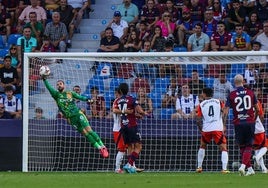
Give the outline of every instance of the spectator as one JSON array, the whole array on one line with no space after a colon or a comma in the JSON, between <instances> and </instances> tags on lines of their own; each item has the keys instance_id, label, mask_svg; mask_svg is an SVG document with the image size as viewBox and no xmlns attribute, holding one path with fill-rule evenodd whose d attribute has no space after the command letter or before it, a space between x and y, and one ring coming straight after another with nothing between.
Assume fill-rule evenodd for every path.
<instances>
[{"instance_id":1,"label":"spectator","mask_svg":"<svg viewBox=\"0 0 268 188\"><path fill-rule=\"evenodd\" d=\"M175 23L172 22L171 16L169 12L165 11L162 15L162 18L158 21L157 21L155 25L157 26L157 25L161 27L163 37L167 38L165 39L169 38L174 40L174 34L176 27Z\"/></svg>"},{"instance_id":2,"label":"spectator","mask_svg":"<svg viewBox=\"0 0 268 188\"><path fill-rule=\"evenodd\" d=\"M0 103L0 119L12 119L12 117L10 113L5 110L5 107L3 103ZM1 96L0 99L1 101Z\"/></svg>"},{"instance_id":3,"label":"spectator","mask_svg":"<svg viewBox=\"0 0 268 188\"><path fill-rule=\"evenodd\" d=\"M263 89L260 87L256 85L255 87L254 85L253 91L254 89L254 93L259 102L261 103L261 107L264 111L263 110L264 114L262 115L266 116L264 115L268 113L266 113L268 110L268 103L267 94L264 94Z\"/></svg>"},{"instance_id":4,"label":"spectator","mask_svg":"<svg viewBox=\"0 0 268 188\"><path fill-rule=\"evenodd\" d=\"M43 40L43 43L40 49L40 52L55 52L56 51L54 46L52 45L47 37L46 36Z\"/></svg>"},{"instance_id":5,"label":"spectator","mask_svg":"<svg viewBox=\"0 0 268 188\"><path fill-rule=\"evenodd\" d=\"M156 52L163 52L165 50L165 46L166 40L163 36L162 34L162 30L160 26L155 26L154 29L153 35L151 41L151 49Z\"/></svg>"},{"instance_id":6,"label":"spectator","mask_svg":"<svg viewBox=\"0 0 268 188\"><path fill-rule=\"evenodd\" d=\"M251 11L252 12L254 9L256 4L256 0L243 0L243 2L241 3L243 7L246 11L246 14L249 15Z\"/></svg>"},{"instance_id":7,"label":"spectator","mask_svg":"<svg viewBox=\"0 0 268 188\"><path fill-rule=\"evenodd\" d=\"M26 23L24 27L30 27L31 29L31 37L35 38L37 39L37 43L39 47L39 49L42 43L42 37L44 30L43 26L41 22L37 21L37 16L36 12L30 12L29 15L30 22Z\"/></svg>"},{"instance_id":8,"label":"spectator","mask_svg":"<svg viewBox=\"0 0 268 188\"><path fill-rule=\"evenodd\" d=\"M21 100L14 95L13 85L8 85L6 86L5 87L5 94L6 96L0 99L0 103L4 104L6 111L10 113L12 117L12 118L17 119L21 119L22 113L22 107Z\"/></svg>"},{"instance_id":9,"label":"spectator","mask_svg":"<svg viewBox=\"0 0 268 188\"><path fill-rule=\"evenodd\" d=\"M4 92L5 88L9 85L11 85L14 91L19 92L21 87L20 83L18 83L18 74L16 68L12 67L11 64L11 59L12 59L10 55L8 55L4 57L4 68L3 66L0 70L0 92Z\"/></svg>"},{"instance_id":10,"label":"spectator","mask_svg":"<svg viewBox=\"0 0 268 188\"><path fill-rule=\"evenodd\" d=\"M191 17L190 10L187 8L183 8L182 11L182 19L177 22L177 28L178 32L177 33L179 41L179 46L187 46L187 42L190 36L190 35L194 33L194 24L192 20L191 21Z\"/></svg>"},{"instance_id":11,"label":"spectator","mask_svg":"<svg viewBox=\"0 0 268 188\"><path fill-rule=\"evenodd\" d=\"M239 0L236 0L232 1L232 7L228 12L228 17L226 18L228 31L233 31L235 29L235 25L243 25L245 21L246 14L246 10L242 7Z\"/></svg>"},{"instance_id":12,"label":"spectator","mask_svg":"<svg viewBox=\"0 0 268 188\"><path fill-rule=\"evenodd\" d=\"M217 24L217 30L216 32L212 34L211 39L211 50L214 51L226 51L230 50L231 46L231 41L232 37L231 33L230 33L226 31L226 27L224 23L225 22L219 21Z\"/></svg>"},{"instance_id":13,"label":"spectator","mask_svg":"<svg viewBox=\"0 0 268 188\"><path fill-rule=\"evenodd\" d=\"M113 30L111 27L107 27L104 32L104 37L101 38L100 45L100 49L99 47L98 52L114 52L119 51L120 41L118 37L114 35Z\"/></svg>"},{"instance_id":14,"label":"spectator","mask_svg":"<svg viewBox=\"0 0 268 188\"><path fill-rule=\"evenodd\" d=\"M142 87L138 89L137 96L137 100L139 104L142 108L147 114L147 117L153 117L153 106L151 98L147 96L146 92L146 88L142 88ZM136 116L139 118L143 117L138 113L136 113Z\"/></svg>"},{"instance_id":15,"label":"spectator","mask_svg":"<svg viewBox=\"0 0 268 188\"><path fill-rule=\"evenodd\" d=\"M105 110L106 110L105 104L105 100L104 97L99 94L99 89L96 87L92 87L90 90L91 96L91 100L93 100L93 102L89 104L90 109L90 113L89 117L92 118L104 118L106 114Z\"/></svg>"},{"instance_id":16,"label":"spectator","mask_svg":"<svg viewBox=\"0 0 268 188\"><path fill-rule=\"evenodd\" d=\"M159 67L159 77L170 77L171 75L175 75L179 78L182 78L183 76L183 72L181 64L180 59L176 57L161 57L161 60L165 62L164 64L160 64ZM166 41L165 46L165 52L173 52L173 42L171 41ZM176 64L173 63L176 62Z\"/></svg>"},{"instance_id":17,"label":"spectator","mask_svg":"<svg viewBox=\"0 0 268 188\"><path fill-rule=\"evenodd\" d=\"M60 13L60 21L64 23L67 28L68 33L67 42L67 47L70 48L71 46L71 41L74 33L75 27L75 18L77 13L76 9L74 9L71 5L67 3L67 0L61 0L60 2L60 6L55 10Z\"/></svg>"},{"instance_id":18,"label":"spectator","mask_svg":"<svg viewBox=\"0 0 268 188\"><path fill-rule=\"evenodd\" d=\"M190 10L191 16L191 20L195 23L203 22L204 20L204 6L202 5L200 0L191 0L190 3L191 1Z\"/></svg>"},{"instance_id":19,"label":"spectator","mask_svg":"<svg viewBox=\"0 0 268 188\"><path fill-rule=\"evenodd\" d=\"M267 20L268 20L268 13L267 15L268 8L268 4L267 0L261 0L257 1L257 6L256 4L255 10L256 10L258 14L258 18L259 18L261 23L262 23Z\"/></svg>"},{"instance_id":20,"label":"spectator","mask_svg":"<svg viewBox=\"0 0 268 188\"><path fill-rule=\"evenodd\" d=\"M167 0L166 2L166 6L164 11L167 12L169 12L171 16L171 20L173 23L177 23L175 22L177 21L179 17L179 13L178 9L174 6L174 1L172 0Z\"/></svg>"},{"instance_id":21,"label":"spectator","mask_svg":"<svg viewBox=\"0 0 268 188\"><path fill-rule=\"evenodd\" d=\"M267 20L263 22L263 33L261 33L261 34L257 36L256 41L261 43L261 50L264 51L268 51L268 20Z\"/></svg>"},{"instance_id":22,"label":"spectator","mask_svg":"<svg viewBox=\"0 0 268 188\"><path fill-rule=\"evenodd\" d=\"M16 21L18 16L16 12L17 12L18 6L18 1L16 0L15 1L9 0L2 0L1 3L2 1L2 6L5 7L6 12L9 14L10 14L10 28L11 30L12 26L16 24ZM2 16L1 17L2 19Z\"/></svg>"},{"instance_id":23,"label":"spectator","mask_svg":"<svg viewBox=\"0 0 268 188\"><path fill-rule=\"evenodd\" d=\"M40 80L39 72L35 69L31 67L30 69L29 67L29 91L33 91L33 93L38 90L37 87L38 87L37 85L37 81Z\"/></svg>"},{"instance_id":24,"label":"spectator","mask_svg":"<svg viewBox=\"0 0 268 188\"><path fill-rule=\"evenodd\" d=\"M184 118L182 119L194 118L196 113L195 109L199 103L198 96L190 93L190 89L188 85L189 84L183 84L182 87L182 96L178 97L176 100L176 113L172 114L171 119L175 119Z\"/></svg>"},{"instance_id":25,"label":"spectator","mask_svg":"<svg viewBox=\"0 0 268 188\"><path fill-rule=\"evenodd\" d=\"M209 50L210 40L208 35L202 32L202 25L201 23L197 23L195 26L195 33L190 36L188 40L187 46L187 50L190 52L191 51L207 51Z\"/></svg>"},{"instance_id":26,"label":"spectator","mask_svg":"<svg viewBox=\"0 0 268 188\"><path fill-rule=\"evenodd\" d=\"M6 7L4 7L2 2L0 2L0 37L3 37L4 40L2 41L7 42L8 36L10 35L11 31L11 17L9 13L5 8Z\"/></svg>"},{"instance_id":27,"label":"spectator","mask_svg":"<svg viewBox=\"0 0 268 188\"><path fill-rule=\"evenodd\" d=\"M28 26L23 28L23 36L19 38L18 37L17 43L18 57L20 62L22 62L22 53L25 52L35 52L35 51L37 47L37 42L36 38L32 37L31 34L31 27Z\"/></svg>"},{"instance_id":28,"label":"spectator","mask_svg":"<svg viewBox=\"0 0 268 188\"><path fill-rule=\"evenodd\" d=\"M17 46L14 44L12 44L9 49L9 54L11 57L11 66L15 68L16 68L18 75L18 76L21 75L21 62L19 60Z\"/></svg>"},{"instance_id":29,"label":"spectator","mask_svg":"<svg viewBox=\"0 0 268 188\"><path fill-rule=\"evenodd\" d=\"M246 51L250 50L250 44L251 40L249 35L243 31L243 26L241 24L237 24L235 27L235 33L233 33L231 43L231 49L234 51Z\"/></svg>"},{"instance_id":30,"label":"spectator","mask_svg":"<svg viewBox=\"0 0 268 188\"><path fill-rule=\"evenodd\" d=\"M45 29L44 36L48 38L50 42L55 48L55 49L60 51L61 52L65 52L66 50L66 39L68 35L67 29L64 23L60 22L60 13L58 12L53 12L52 17L52 22L51 22L47 24Z\"/></svg>"},{"instance_id":31,"label":"spectator","mask_svg":"<svg viewBox=\"0 0 268 188\"><path fill-rule=\"evenodd\" d=\"M203 32L207 34L209 37L210 39L212 35L212 34L216 32L217 26L217 22L214 18L213 15L213 10L211 9L207 9L205 12L205 19L203 25Z\"/></svg>"},{"instance_id":32,"label":"spectator","mask_svg":"<svg viewBox=\"0 0 268 188\"><path fill-rule=\"evenodd\" d=\"M261 34L263 30L263 26L261 22L259 21L258 17L257 12L254 11L249 14L249 20L245 23L244 27L244 31L251 37L251 41L255 41L256 37Z\"/></svg>"},{"instance_id":33,"label":"spectator","mask_svg":"<svg viewBox=\"0 0 268 188\"><path fill-rule=\"evenodd\" d=\"M244 74L244 78L246 82L246 85L247 83L249 87L250 85L250 88L254 88L253 87L256 83L257 78L258 80L258 71L255 67L255 64L247 64L246 67Z\"/></svg>"},{"instance_id":34,"label":"spectator","mask_svg":"<svg viewBox=\"0 0 268 188\"><path fill-rule=\"evenodd\" d=\"M148 29L147 25L148 25L146 21L141 21L139 24L139 39L142 41L148 40L151 36L150 35L151 31Z\"/></svg>"},{"instance_id":35,"label":"spectator","mask_svg":"<svg viewBox=\"0 0 268 188\"><path fill-rule=\"evenodd\" d=\"M213 98L219 99L225 103L227 98L231 91L235 90L234 89L231 82L226 79L226 75L224 71L220 72L218 78L215 78L214 81L213 85L214 93Z\"/></svg>"},{"instance_id":36,"label":"spectator","mask_svg":"<svg viewBox=\"0 0 268 188\"><path fill-rule=\"evenodd\" d=\"M79 31L79 26L83 17L87 12L88 8L90 8L90 4L89 4L88 0L68 0L68 4L72 6L76 11L76 16L74 24L75 28ZM66 25L67 27L70 25Z\"/></svg>"},{"instance_id":37,"label":"spectator","mask_svg":"<svg viewBox=\"0 0 268 188\"><path fill-rule=\"evenodd\" d=\"M29 13L32 12L36 12L37 20L43 24L43 28L45 28L46 24L47 17L46 12L43 7L39 6L37 0L30 0L31 4L24 8L20 15L18 19L17 28L17 32L21 32L24 24L30 22Z\"/></svg>"},{"instance_id":38,"label":"spectator","mask_svg":"<svg viewBox=\"0 0 268 188\"><path fill-rule=\"evenodd\" d=\"M46 119L43 115L43 109L41 107L37 107L35 110L35 114L34 119L38 120L42 119Z\"/></svg>"},{"instance_id":39,"label":"spectator","mask_svg":"<svg viewBox=\"0 0 268 188\"><path fill-rule=\"evenodd\" d=\"M168 85L166 93L163 98L162 101L162 107L165 108L175 108L176 100L181 94L181 85L178 84L178 78L176 77L172 77L170 80L170 84Z\"/></svg>"},{"instance_id":40,"label":"spectator","mask_svg":"<svg viewBox=\"0 0 268 188\"><path fill-rule=\"evenodd\" d=\"M188 84L192 94L197 95L201 94L203 89L203 88L207 87L203 80L202 81L199 77L199 74L197 70L193 70L192 72L191 79Z\"/></svg>"},{"instance_id":41,"label":"spectator","mask_svg":"<svg viewBox=\"0 0 268 188\"><path fill-rule=\"evenodd\" d=\"M114 13L114 17L113 18L109 23L107 26L107 28L111 27L113 31L114 36L118 37L119 38L121 43L124 44L125 42L126 37L127 39L128 25L126 21L121 19L121 13L119 11L115 11ZM104 37L105 33L103 32L102 31L101 36Z\"/></svg>"},{"instance_id":42,"label":"spectator","mask_svg":"<svg viewBox=\"0 0 268 188\"><path fill-rule=\"evenodd\" d=\"M219 0L215 0L213 1L213 5L212 9L214 13L213 14L213 18L218 21L224 21L227 15L226 8L222 6L221 1Z\"/></svg>"},{"instance_id":43,"label":"spectator","mask_svg":"<svg viewBox=\"0 0 268 188\"><path fill-rule=\"evenodd\" d=\"M140 87L141 88L145 88L146 93L150 93L150 86L148 81L145 77L144 79L141 74L137 74L137 76L134 80L132 84L132 90L130 91L137 93Z\"/></svg>"},{"instance_id":44,"label":"spectator","mask_svg":"<svg viewBox=\"0 0 268 188\"><path fill-rule=\"evenodd\" d=\"M147 0L146 6L142 9L140 16L140 19L141 21L145 21L147 24L147 29L152 31L153 28L155 24L159 19L160 15L159 10L153 5L155 5L154 0Z\"/></svg>"},{"instance_id":45,"label":"spectator","mask_svg":"<svg viewBox=\"0 0 268 188\"><path fill-rule=\"evenodd\" d=\"M122 4L118 6L117 11L119 11L120 12L122 16L122 20L126 21L128 24L132 24L136 25L137 21L138 23L139 15L139 11L136 5L132 3L131 4L131 0L124 0Z\"/></svg>"},{"instance_id":46,"label":"spectator","mask_svg":"<svg viewBox=\"0 0 268 188\"><path fill-rule=\"evenodd\" d=\"M129 52L138 52L141 48L141 44L142 44L141 40L139 40L137 31L132 31L128 37L128 39L125 45L124 46L124 51Z\"/></svg>"}]
</instances>

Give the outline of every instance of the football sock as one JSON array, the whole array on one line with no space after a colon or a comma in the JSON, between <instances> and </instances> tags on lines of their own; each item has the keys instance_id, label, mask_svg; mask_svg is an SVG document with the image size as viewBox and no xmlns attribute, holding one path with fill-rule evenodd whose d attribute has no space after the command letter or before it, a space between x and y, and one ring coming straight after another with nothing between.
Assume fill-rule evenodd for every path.
<instances>
[{"instance_id":1,"label":"football sock","mask_svg":"<svg viewBox=\"0 0 268 188\"><path fill-rule=\"evenodd\" d=\"M89 132L84 136L87 138L87 139L94 147L99 149L104 146L100 138L97 133L93 132L95 131L91 131Z\"/></svg>"},{"instance_id":2,"label":"football sock","mask_svg":"<svg viewBox=\"0 0 268 188\"><path fill-rule=\"evenodd\" d=\"M247 168L251 167L251 159L252 147L248 146L247 147L246 146L242 155L242 164L245 164Z\"/></svg>"},{"instance_id":3,"label":"football sock","mask_svg":"<svg viewBox=\"0 0 268 188\"><path fill-rule=\"evenodd\" d=\"M135 152L132 152L128 157L128 162L132 167L134 163L137 158L138 160L139 154Z\"/></svg>"},{"instance_id":4,"label":"football sock","mask_svg":"<svg viewBox=\"0 0 268 188\"><path fill-rule=\"evenodd\" d=\"M258 152L256 155L256 159L258 160L263 156L265 155L267 151L267 147L262 147Z\"/></svg>"},{"instance_id":5,"label":"football sock","mask_svg":"<svg viewBox=\"0 0 268 188\"><path fill-rule=\"evenodd\" d=\"M259 164L262 170L267 169L264 163L264 160L262 156L259 160Z\"/></svg>"},{"instance_id":6,"label":"football sock","mask_svg":"<svg viewBox=\"0 0 268 188\"><path fill-rule=\"evenodd\" d=\"M117 155L116 156L116 160L115 167L116 169L120 169L124 155L125 155L125 152L118 151Z\"/></svg>"},{"instance_id":7,"label":"football sock","mask_svg":"<svg viewBox=\"0 0 268 188\"><path fill-rule=\"evenodd\" d=\"M226 151L222 151L221 158L222 164L222 168L223 170L227 170L228 158L228 152Z\"/></svg>"},{"instance_id":8,"label":"football sock","mask_svg":"<svg viewBox=\"0 0 268 188\"><path fill-rule=\"evenodd\" d=\"M202 165L205 155L205 149L201 148L199 148L198 153L198 167L202 167Z\"/></svg>"}]
</instances>

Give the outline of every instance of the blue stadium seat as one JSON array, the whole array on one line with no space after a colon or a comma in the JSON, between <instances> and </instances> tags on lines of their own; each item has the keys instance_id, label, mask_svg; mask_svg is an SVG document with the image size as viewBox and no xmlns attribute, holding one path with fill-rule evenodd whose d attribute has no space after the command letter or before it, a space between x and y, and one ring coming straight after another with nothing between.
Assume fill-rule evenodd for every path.
<instances>
[{"instance_id":1,"label":"blue stadium seat","mask_svg":"<svg viewBox=\"0 0 268 188\"><path fill-rule=\"evenodd\" d=\"M22 36L21 34L10 34L8 38L8 42L7 40L9 46L13 44L15 44L16 46L18 38Z\"/></svg>"},{"instance_id":2,"label":"blue stadium seat","mask_svg":"<svg viewBox=\"0 0 268 188\"><path fill-rule=\"evenodd\" d=\"M209 77L204 77L203 80L205 82L206 86L212 88L213 87L214 79L215 78Z\"/></svg>"},{"instance_id":3,"label":"blue stadium seat","mask_svg":"<svg viewBox=\"0 0 268 188\"><path fill-rule=\"evenodd\" d=\"M167 88L170 83L170 78L156 78L155 81L154 85L154 89L160 92L161 93L162 93L166 92Z\"/></svg>"},{"instance_id":4,"label":"blue stadium seat","mask_svg":"<svg viewBox=\"0 0 268 188\"><path fill-rule=\"evenodd\" d=\"M123 78L113 78L110 83L110 90L112 91L116 90L114 89L117 88L121 83L125 83L125 79Z\"/></svg>"},{"instance_id":5,"label":"blue stadium seat","mask_svg":"<svg viewBox=\"0 0 268 188\"><path fill-rule=\"evenodd\" d=\"M155 90L148 94L148 97L151 98L153 105L154 110L156 108L160 108L161 106L162 98L162 94L160 93L156 90Z\"/></svg>"},{"instance_id":6,"label":"blue stadium seat","mask_svg":"<svg viewBox=\"0 0 268 188\"><path fill-rule=\"evenodd\" d=\"M9 53L9 49L1 49L0 52L0 58L2 58L2 59ZM1 38L1 37L0 36L0 38Z\"/></svg>"},{"instance_id":7,"label":"blue stadium seat","mask_svg":"<svg viewBox=\"0 0 268 188\"><path fill-rule=\"evenodd\" d=\"M171 115L177 111L173 108L162 108L160 111L159 118L162 119L171 119Z\"/></svg>"},{"instance_id":8,"label":"blue stadium seat","mask_svg":"<svg viewBox=\"0 0 268 188\"><path fill-rule=\"evenodd\" d=\"M187 52L187 48L185 47L176 47L172 49L174 50L172 51L177 52Z\"/></svg>"},{"instance_id":9,"label":"blue stadium seat","mask_svg":"<svg viewBox=\"0 0 268 188\"><path fill-rule=\"evenodd\" d=\"M1 35L0 38L0 49L4 49L5 45L3 41L3 39Z\"/></svg>"},{"instance_id":10,"label":"blue stadium seat","mask_svg":"<svg viewBox=\"0 0 268 188\"><path fill-rule=\"evenodd\" d=\"M237 74L244 74L246 66L246 64L231 64L231 71L229 77L233 77L232 78Z\"/></svg>"},{"instance_id":11,"label":"blue stadium seat","mask_svg":"<svg viewBox=\"0 0 268 188\"><path fill-rule=\"evenodd\" d=\"M93 87L98 87L99 91L99 93L103 93L104 91L104 82L102 78L96 78L92 77L94 78L90 79L88 85L86 93L90 93L90 89Z\"/></svg>"},{"instance_id":12,"label":"blue stadium seat","mask_svg":"<svg viewBox=\"0 0 268 188\"><path fill-rule=\"evenodd\" d=\"M114 91L112 90L105 92L103 96L105 100L105 102L106 110L110 110L112 105L112 101L115 97Z\"/></svg>"},{"instance_id":13,"label":"blue stadium seat","mask_svg":"<svg viewBox=\"0 0 268 188\"><path fill-rule=\"evenodd\" d=\"M186 77L190 78L191 76L191 74L193 70L197 70L199 74L199 76L203 76L204 74L203 65L201 64L187 64L186 67Z\"/></svg>"}]
</instances>

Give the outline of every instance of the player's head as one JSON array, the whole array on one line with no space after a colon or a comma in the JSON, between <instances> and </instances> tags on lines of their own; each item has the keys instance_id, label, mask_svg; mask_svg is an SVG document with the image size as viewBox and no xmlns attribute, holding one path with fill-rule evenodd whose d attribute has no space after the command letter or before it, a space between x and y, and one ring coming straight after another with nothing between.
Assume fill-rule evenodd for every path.
<instances>
[{"instance_id":1,"label":"player's head","mask_svg":"<svg viewBox=\"0 0 268 188\"><path fill-rule=\"evenodd\" d=\"M81 93L81 89L79 85L75 85L73 88L73 91L79 94Z\"/></svg>"},{"instance_id":2,"label":"player's head","mask_svg":"<svg viewBox=\"0 0 268 188\"><path fill-rule=\"evenodd\" d=\"M203 95L205 98L209 98L213 97L213 95L214 93L212 88L203 88L202 93L203 91Z\"/></svg>"},{"instance_id":3,"label":"player's head","mask_svg":"<svg viewBox=\"0 0 268 188\"><path fill-rule=\"evenodd\" d=\"M60 92L64 91L65 87L65 84L63 80L58 80L57 83L57 88L59 92L60 90Z\"/></svg>"},{"instance_id":4,"label":"player's head","mask_svg":"<svg viewBox=\"0 0 268 188\"><path fill-rule=\"evenodd\" d=\"M234 83L236 87L241 86L243 86L244 79L242 75L241 74L237 74L234 78Z\"/></svg>"},{"instance_id":5,"label":"player's head","mask_svg":"<svg viewBox=\"0 0 268 188\"><path fill-rule=\"evenodd\" d=\"M129 90L128 84L126 83L121 83L118 88L121 94L126 95L127 95L127 94Z\"/></svg>"}]
</instances>

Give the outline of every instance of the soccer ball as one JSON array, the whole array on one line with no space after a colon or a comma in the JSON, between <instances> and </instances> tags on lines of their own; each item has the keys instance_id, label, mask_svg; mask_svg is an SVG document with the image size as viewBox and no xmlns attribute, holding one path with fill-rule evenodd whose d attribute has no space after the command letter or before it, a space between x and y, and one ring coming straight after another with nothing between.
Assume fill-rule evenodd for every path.
<instances>
[{"instance_id":1,"label":"soccer ball","mask_svg":"<svg viewBox=\"0 0 268 188\"><path fill-rule=\"evenodd\" d=\"M47 66L41 66L39 70L40 77L41 76L49 76L51 71L50 72L50 68Z\"/></svg>"}]
</instances>

